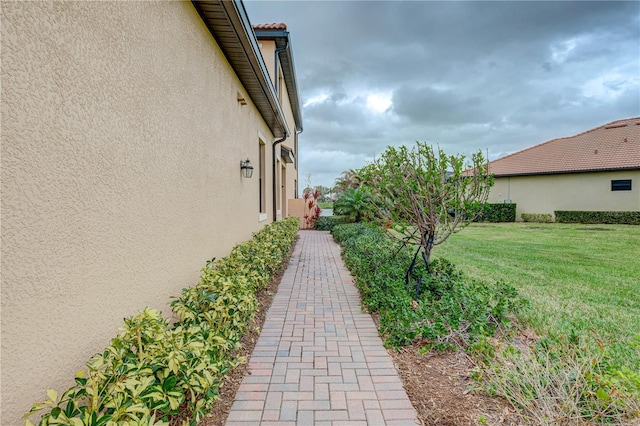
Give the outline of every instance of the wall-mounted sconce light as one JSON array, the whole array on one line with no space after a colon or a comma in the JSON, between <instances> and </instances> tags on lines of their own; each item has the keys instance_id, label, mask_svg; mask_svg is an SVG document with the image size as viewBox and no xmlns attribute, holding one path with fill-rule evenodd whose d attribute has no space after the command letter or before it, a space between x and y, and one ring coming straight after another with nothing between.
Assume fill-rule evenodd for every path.
<instances>
[{"instance_id":1,"label":"wall-mounted sconce light","mask_svg":"<svg viewBox=\"0 0 640 426\"><path fill-rule=\"evenodd\" d=\"M241 160L240 163L241 172L243 177L247 178L251 178L253 173L254 168L251 164L249 158L245 161Z\"/></svg>"}]
</instances>

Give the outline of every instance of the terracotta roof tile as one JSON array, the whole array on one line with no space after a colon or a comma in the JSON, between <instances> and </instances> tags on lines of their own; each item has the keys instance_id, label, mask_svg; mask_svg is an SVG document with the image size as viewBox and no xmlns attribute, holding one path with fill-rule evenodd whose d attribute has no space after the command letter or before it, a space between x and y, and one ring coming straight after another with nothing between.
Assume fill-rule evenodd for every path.
<instances>
[{"instance_id":1,"label":"terracotta roof tile","mask_svg":"<svg viewBox=\"0 0 640 426\"><path fill-rule=\"evenodd\" d=\"M281 22L281 23L262 24L254 25L253 26L254 30L284 30L288 29L286 24Z\"/></svg>"},{"instance_id":2,"label":"terracotta roof tile","mask_svg":"<svg viewBox=\"0 0 640 426\"><path fill-rule=\"evenodd\" d=\"M565 173L604 170L627 169L640 169L640 117L636 117L612 122L574 136L555 139L514 153L490 162L488 171L497 176L544 174Z\"/></svg>"}]
</instances>

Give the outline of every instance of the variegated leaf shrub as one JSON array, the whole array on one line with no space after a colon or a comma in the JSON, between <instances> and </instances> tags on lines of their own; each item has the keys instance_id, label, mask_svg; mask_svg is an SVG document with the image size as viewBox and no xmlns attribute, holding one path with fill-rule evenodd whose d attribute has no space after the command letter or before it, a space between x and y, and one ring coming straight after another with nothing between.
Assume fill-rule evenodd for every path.
<instances>
[{"instance_id":1,"label":"variegated leaf shrub","mask_svg":"<svg viewBox=\"0 0 640 426\"><path fill-rule=\"evenodd\" d=\"M270 282L276 272L280 270L298 231L299 219L293 218L268 225L249 241L236 246L227 257L217 261L213 259L203 268L200 281L193 287L183 289L182 294L171 302L174 317L171 322L155 309L146 308L135 316L125 319L121 332L102 353L94 355L86 364L87 369L76 373L76 384L61 395L53 390L47 390L47 400L35 404L25 416L27 426L35 424L28 419L38 413L42 414L37 425L105 426L120 425L140 426L147 425L167 425L172 417L180 416L184 425L194 425L204 418L218 398L218 388L225 373L243 361L232 357L232 350L237 348L257 307L256 292Z\"/></svg>"}]
</instances>

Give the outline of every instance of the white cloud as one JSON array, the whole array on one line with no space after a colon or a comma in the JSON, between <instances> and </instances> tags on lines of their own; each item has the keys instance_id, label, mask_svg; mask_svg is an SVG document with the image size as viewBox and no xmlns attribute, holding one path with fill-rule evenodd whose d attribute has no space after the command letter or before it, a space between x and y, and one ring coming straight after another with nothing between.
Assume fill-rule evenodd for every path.
<instances>
[{"instance_id":1,"label":"white cloud","mask_svg":"<svg viewBox=\"0 0 640 426\"><path fill-rule=\"evenodd\" d=\"M329 97L329 95L325 93L322 93L322 94L314 96L310 98L303 104L303 108L317 104L325 102Z\"/></svg>"},{"instance_id":2,"label":"white cloud","mask_svg":"<svg viewBox=\"0 0 640 426\"><path fill-rule=\"evenodd\" d=\"M389 109L392 105L391 94L386 94L375 93L373 94L369 94L366 99L366 105L368 109L374 112L379 113L383 113Z\"/></svg>"},{"instance_id":3,"label":"white cloud","mask_svg":"<svg viewBox=\"0 0 640 426\"><path fill-rule=\"evenodd\" d=\"M554 44L550 46L551 52L551 58L554 62L558 63L562 63L566 61L579 44L585 41L586 37L576 37L570 39L559 42Z\"/></svg>"},{"instance_id":4,"label":"white cloud","mask_svg":"<svg viewBox=\"0 0 640 426\"><path fill-rule=\"evenodd\" d=\"M603 100L614 100L620 96L628 90L640 87L640 76L633 77L632 75L622 73L619 69L613 69L588 80L584 85L582 89L583 95L590 98L595 98Z\"/></svg>"}]
</instances>

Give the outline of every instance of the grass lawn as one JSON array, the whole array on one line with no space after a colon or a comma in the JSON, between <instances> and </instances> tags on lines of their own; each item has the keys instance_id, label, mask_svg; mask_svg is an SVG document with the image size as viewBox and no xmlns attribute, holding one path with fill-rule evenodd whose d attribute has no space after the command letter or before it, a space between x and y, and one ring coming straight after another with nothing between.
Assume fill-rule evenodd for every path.
<instances>
[{"instance_id":1,"label":"grass lawn","mask_svg":"<svg viewBox=\"0 0 640 426\"><path fill-rule=\"evenodd\" d=\"M321 209L332 209L333 207L333 202L320 202L318 204Z\"/></svg>"},{"instance_id":2,"label":"grass lawn","mask_svg":"<svg viewBox=\"0 0 640 426\"><path fill-rule=\"evenodd\" d=\"M511 282L533 305L523 316L540 333L593 335L593 331L606 340L616 361L630 363L629 367L640 371L640 355L627 344L635 339L640 343L640 226L518 223L500 224L476 223L452 236L444 243L434 248L433 255L451 260L470 276L486 280Z\"/></svg>"}]
</instances>

